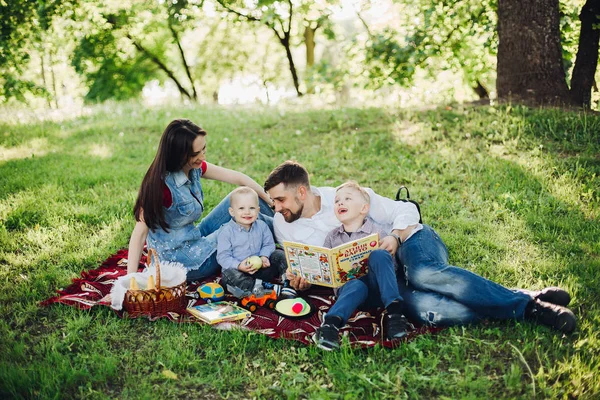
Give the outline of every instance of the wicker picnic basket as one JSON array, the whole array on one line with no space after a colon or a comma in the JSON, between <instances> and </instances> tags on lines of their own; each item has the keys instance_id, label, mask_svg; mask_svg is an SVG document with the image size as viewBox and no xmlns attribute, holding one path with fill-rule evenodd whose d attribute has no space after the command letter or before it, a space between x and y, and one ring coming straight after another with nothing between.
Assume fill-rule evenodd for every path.
<instances>
[{"instance_id":1,"label":"wicker picnic basket","mask_svg":"<svg viewBox=\"0 0 600 400\"><path fill-rule=\"evenodd\" d=\"M143 290L127 290L123 302L123 309L128 312L130 318L135 318L143 315L148 316L161 316L171 312L184 312L186 305L186 284L185 279L181 284L171 287L161 287L161 281L160 268L158 256L154 249L148 249L147 266L150 267L153 256L156 267L156 288Z\"/></svg>"}]
</instances>

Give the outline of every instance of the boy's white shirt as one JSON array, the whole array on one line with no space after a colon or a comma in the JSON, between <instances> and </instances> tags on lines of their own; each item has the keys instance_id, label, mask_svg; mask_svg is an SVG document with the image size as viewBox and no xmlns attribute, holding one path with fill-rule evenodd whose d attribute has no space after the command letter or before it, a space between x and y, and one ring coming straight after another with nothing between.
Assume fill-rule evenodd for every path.
<instances>
[{"instance_id":1,"label":"boy's white shirt","mask_svg":"<svg viewBox=\"0 0 600 400\"><path fill-rule=\"evenodd\" d=\"M290 241L303 243L311 245L322 246L327 235L330 231L340 226L340 221L335 217L334 204L336 189L332 187L311 187L312 192L317 196L321 197L321 209L310 218L301 218L288 224L280 213L276 213L274 217L274 224L275 238L277 242ZM409 202L396 201L379 195L369 188L365 188L370 197L370 210L368 216L381 226L384 231L390 232L394 229L402 230L411 225L418 225L413 233L423 228L419 221L419 213L415 205Z\"/></svg>"}]
</instances>

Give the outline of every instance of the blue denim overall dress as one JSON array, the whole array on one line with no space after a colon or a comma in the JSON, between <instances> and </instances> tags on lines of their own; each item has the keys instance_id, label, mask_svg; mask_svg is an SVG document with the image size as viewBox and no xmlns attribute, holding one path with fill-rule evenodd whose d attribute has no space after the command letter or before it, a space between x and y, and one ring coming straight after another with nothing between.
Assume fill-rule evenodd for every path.
<instances>
[{"instance_id":1,"label":"blue denim overall dress","mask_svg":"<svg viewBox=\"0 0 600 400\"><path fill-rule=\"evenodd\" d=\"M203 237L200 228L193 223L199 220L203 212L204 207L203 203L204 199L201 183L201 169L192 169L189 173L189 179L183 171L168 174L165 179L165 183L170 190L172 197L172 203L170 207L163 207L165 219L170 228L168 232L159 227L153 231L149 231L147 238L147 247L156 249L161 261L181 262L189 272L199 268L216 252L218 229Z\"/></svg>"}]
</instances>

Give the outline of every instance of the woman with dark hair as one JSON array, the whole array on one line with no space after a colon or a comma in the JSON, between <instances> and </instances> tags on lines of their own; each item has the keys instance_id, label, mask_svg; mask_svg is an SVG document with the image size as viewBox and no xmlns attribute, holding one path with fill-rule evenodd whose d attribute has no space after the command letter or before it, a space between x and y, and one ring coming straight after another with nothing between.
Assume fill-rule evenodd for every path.
<instances>
[{"instance_id":1,"label":"woman with dark hair","mask_svg":"<svg viewBox=\"0 0 600 400\"><path fill-rule=\"evenodd\" d=\"M260 197L260 218L264 220L272 227L273 212L270 206L272 202L259 184L243 173L214 165L206 161L206 131L185 118L172 121L163 132L156 155L142 182L134 209L134 214L137 221L129 242L128 273L137 272L144 243L150 248L156 249L161 260L182 263L187 269L187 280L192 281L217 273L216 248L217 233L220 227L231 219L229 212L229 195L196 226L195 222L201 217L204 209L204 198L201 179L211 179L252 188Z\"/></svg>"}]
</instances>

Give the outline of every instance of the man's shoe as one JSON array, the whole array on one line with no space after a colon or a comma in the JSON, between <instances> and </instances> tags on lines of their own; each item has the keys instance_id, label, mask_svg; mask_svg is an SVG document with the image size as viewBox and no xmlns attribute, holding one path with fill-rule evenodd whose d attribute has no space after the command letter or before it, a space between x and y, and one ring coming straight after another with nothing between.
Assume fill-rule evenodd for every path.
<instances>
[{"instance_id":1,"label":"man's shoe","mask_svg":"<svg viewBox=\"0 0 600 400\"><path fill-rule=\"evenodd\" d=\"M329 351L335 350L340 347L339 340L339 328L332 324L324 324L316 330L313 339L318 347L324 350Z\"/></svg>"},{"instance_id":2,"label":"man's shoe","mask_svg":"<svg viewBox=\"0 0 600 400\"><path fill-rule=\"evenodd\" d=\"M404 315L400 314L387 314L385 318L386 318L387 322L387 335L386 335L389 340L402 338L407 335L409 330L414 330L414 326L408 321Z\"/></svg>"},{"instance_id":3,"label":"man's shoe","mask_svg":"<svg viewBox=\"0 0 600 400\"><path fill-rule=\"evenodd\" d=\"M570 303L571 299L569 293L562 289L558 287L548 287L538 291L533 291L533 298L541 301L546 302L565 307Z\"/></svg>"},{"instance_id":4,"label":"man's shoe","mask_svg":"<svg viewBox=\"0 0 600 400\"><path fill-rule=\"evenodd\" d=\"M551 327L565 333L570 333L574 331L576 326L576 318L572 311L565 307L541 301L536 299L531 301L527 306L525 312L525 319L534 321L541 324Z\"/></svg>"}]
</instances>

